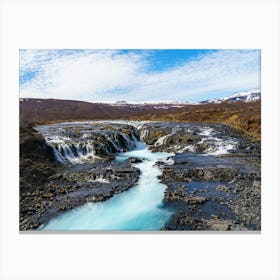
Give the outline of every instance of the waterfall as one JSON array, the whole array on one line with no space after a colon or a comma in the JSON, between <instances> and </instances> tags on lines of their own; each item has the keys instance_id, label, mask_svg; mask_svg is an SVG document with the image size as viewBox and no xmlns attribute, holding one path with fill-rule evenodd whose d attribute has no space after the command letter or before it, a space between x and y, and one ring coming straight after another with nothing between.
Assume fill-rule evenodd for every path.
<instances>
[{"instance_id":1,"label":"waterfall","mask_svg":"<svg viewBox=\"0 0 280 280\"><path fill-rule=\"evenodd\" d=\"M83 163L87 161L96 159L99 157L97 156L96 156L93 142L77 142L79 143L71 142L57 143L51 142L47 143L53 148L54 154L55 156L58 161L64 164L67 163L73 163L71 164L79 163Z\"/></svg>"},{"instance_id":2,"label":"waterfall","mask_svg":"<svg viewBox=\"0 0 280 280\"><path fill-rule=\"evenodd\" d=\"M125 152L134 149L139 138L139 134L136 127L129 125L124 126L124 124L109 124L113 127L107 128L106 123L96 122L88 122L82 123L65 123L50 125L42 125L37 127L37 129L45 138L48 145L52 147L56 160L63 164L81 164L87 162L93 162L99 159L103 156L119 152Z\"/></svg>"},{"instance_id":3,"label":"waterfall","mask_svg":"<svg viewBox=\"0 0 280 280\"><path fill-rule=\"evenodd\" d=\"M52 219L47 223L41 226L39 230L107 230L160 230L175 212L171 209L164 208L163 201L164 193L166 186L159 182L158 176L163 172L154 164L159 160L163 161L173 153L153 153L144 143L137 141L134 149L124 153L120 153L116 156L116 160L120 162L132 157L147 159L142 162L134 164L141 170L141 175L137 184L128 190L114 195L114 197L102 202L89 202L80 207L66 212ZM103 184L111 184L107 179L102 176L95 179L95 182L100 182Z\"/></svg>"}]
</instances>

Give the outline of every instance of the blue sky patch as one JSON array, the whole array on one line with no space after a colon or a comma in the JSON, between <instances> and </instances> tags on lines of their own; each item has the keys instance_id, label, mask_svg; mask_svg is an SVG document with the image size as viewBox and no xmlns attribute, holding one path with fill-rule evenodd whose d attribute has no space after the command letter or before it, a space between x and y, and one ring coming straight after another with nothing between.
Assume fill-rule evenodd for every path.
<instances>
[{"instance_id":1,"label":"blue sky patch","mask_svg":"<svg viewBox=\"0 0 280 280\"><path fill-rule=\"evenodd\" d=\"M240 91L255 88L260 88L260 62L261 54L260 50L188 49L174 49L170 50L160 49L111 50L71 49L36 49L34 50L20 50L20 66L19 77L21 97L72 99L96 102L124 100L130 102L138 102L168 100L173 101L199 101L216 97L222 97Z\"/></svg>"}]
</instances>

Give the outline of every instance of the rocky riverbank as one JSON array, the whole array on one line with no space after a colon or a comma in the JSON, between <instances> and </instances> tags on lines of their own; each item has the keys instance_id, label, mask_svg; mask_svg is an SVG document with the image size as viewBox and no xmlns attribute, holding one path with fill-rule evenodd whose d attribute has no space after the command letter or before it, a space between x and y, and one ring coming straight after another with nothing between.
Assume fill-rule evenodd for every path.
<instances>
[{"instance_id":1,"label":"rocky riverbank","mask_svg":"<svg viewBox=\"0 0 280 280\"><path fill-rule=\"evenodd\" d=\"M181 126L175 126L165 129L161 126L155 126L145 123L143 137L152 145L151 149L157 151L172 151L177 154L164 161L157 162L158 167L162 169L161 182L167 186L164 197L164 206L174 209L175 213L169 222L162 230L250 230L261 230L261 156L260 145L243 138L239 138L238 132L228 127L219 125L210 125L206 128L188 124ZM149 133L149 125L155 128L152 133Z\"/></svg>"},{"instance_id":2,"label":"rocky riverbank","mask_svg":"<svg viewBox=\"0 0 280 280\"><path fill-rule=\"evenodd\" d=\"M162 230L261 230L261 153L260 144L252 142L242 136L238 131L224 125L169 122L147 122L131 124L120 122L81 122L77 123L51 124L37 127L25 126L21 127L20 136L20 230L36 229L40 226L61 213L89 202L98 202L106 200L114 195L127 190L139 181L140 171L133 165L141 160L137 158L130 158L124 162L118 162L114 160L116 154L134 149L136 141L140 139L149 145L149 149L155 152L170 152L175 155L156 163L162 172L160 180L166 187L164 196L163 207L172 209L175 213Z\"/></svg>"},{"instance_id":3,"label":"rocky riverbank","mask_svg":"<svg viewBox=\"0 0 280 280\"><path fill-rule=\"evenodd\" d=\"M261 230L261 180L259 172L244 172L242 169L235 166L231 168L219 167L220 163L218 161L208 168L202 168L199 166L191 166L185 163L183 167L176 163L171 167L163 167L163 173L161 177L161 182L167 185L164 198L165 204L176 209L176 213L168 224L164 229L171 230L250 230Z\"/></svg>"},{"instance_id":4,"label":"rocky riverbank","mask_svg":"<svg viewBox=\"0 0 280 280\"><path fill-rule=\"evenodd\" d=\"M23 230L36 228L47 221L63 212L82 205L88 202L98 202L106 200L114 195L124 191L135 185L139 177L139 170L128 163L98 163L79 166L79 168L71 167L67 170L63 169L53 175L48 177L48 182L34 190L28 189L22 193L21 204L21 212L20 229Z\"/></svg>"},{"instance_id":5,"label":"rocky riverbank","mask_svg":"<svg viewBox=\"0 0 280 280\"><path fill-rule=\"evenodd\" d=\"M95 144L97 157L86 153L91 151L86 149L82 150L80 158L88 160L79 164L74 164L69 160L67 163L67 156L72 154L63 146L61 155L57 157L50 145L47 145L45 140L40 133L30 126L22 126L20 132L20 230L26 230L35 229L52 218L68 210L82 205L87 202L97 202L106 200L116 194L126 190L135 185L139 178L139 170L133 166L135 159L130 159L126 162L114 162L114 153L117 149L124 150L132 148L132 143L127 139L131 139L134 128L125 126L120 129L115 130L111 127L104 132L104 128L101 124L92 138ZM80 139L82 132L77 130L77 126L67 130L68 136L76 132L76 139ZM110 136L111 133L116 140L114 144L104 137L107 131ZM103 131L103 135L98 135L99 128ZM74 145L69 143L69 147L74 149ZM55 146L62 142L54 142ZM76 147L77 158L79 158L78 152ZM64 164L61 163L61 159L65 160Z\"/></svg>"}]
</instances>

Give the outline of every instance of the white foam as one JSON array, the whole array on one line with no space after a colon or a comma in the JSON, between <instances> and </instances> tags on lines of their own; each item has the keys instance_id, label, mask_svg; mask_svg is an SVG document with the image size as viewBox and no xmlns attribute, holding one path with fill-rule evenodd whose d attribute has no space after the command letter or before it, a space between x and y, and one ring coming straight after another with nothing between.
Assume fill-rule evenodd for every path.
<instances>
[{"instance_id":1,"label":"white foam","mask_svg":"<svg viewBox=\"0 0 280 280\"><path fill-rule=\"evenodd\" d=\"M85 143L63 142L54 142L48 141L50 142L47 142L53 149L56 159L60 162L64 164L69 162L73 164L81 164L87 162L93 161L93 162L97 159L99 159L99 157L95 155L93 144L89 142ZM75 146L77 155L75 155L71 148L71 146Z\"/></svg>"},{"instance_id":2,"label":"white foam","mask_svg":"<svg viewBox=\"0 0 280 280\"><path fill-rule=\"evenodd\" d=\"M163 162L167 165L172 165L176 162L171 158L167 158L169 159L165 158L161 160Z\"/></svg>"},{"instance_id":3,"label":"white foam","mask_svg":"<svg viewBox=\"0 0 280 280\"><path fill-rule=\"evenodd\" d=\"M49 135L47 136L46 137L46 142L49 143L64 143L65 141L69 141L72 140L68 137L55 135L51 136Z\"/></svg>"},{"instance_id":4,"label":"white foam","mask_svg":"<svg viewBox=\"0 0 280 280\"><path fill-rule=\"evenodd\" d=\"M90 136L90 134L86 133L85 132L82 136L83 139L91 137Z\"/></svg>"},{"instance_id":5,"label":"white foam","mask_svg":"<svg viewBox=\"0 0 280 280\"><path fill-rule=\"evenodd\" d=\"M187 146L176 151L178 153L182 153L186 151L193 152L195 152L195 146L193 145L187 145Z\"/></svg>"},{"instance_id":6,"label":"white foam","mask_svg":"<svg viewBox=\"0 0 280 280\"><path fill-rule=\"evenodd\" d=\"M107 184L111 182L109 180L104 178L105 177L101 176L93 181L96 181L94 182L106 183Z\"/></svg>"},{"instance_id":7,"label":"white foam","mask_svg":"<svg viewBox=\"0 0 280 280\"><path fill-rule=\"evenodd\" d=\"M204 136L209 136L214 132L213 128L212 128L207 127L203 128L199 134L199 135Z\"/></svg>"},{"instance_id":8,"label":"white foam","mask_svg":"<svg viewBox=\"0 0 280 280\"><path fill-rule=\"evenodd\" d=\"M169 134L164 136L163 136L159 138L158 139L155 143L155 146L163 145L164 144L164 140L172 135L173 134Z\"/></svg>"},{"instance_id":9,"label":"white foam","mask_svg":"<svg viewBox=\"0 0 280 280\"><path fill-rule=\"evenodd\" d=\"M224 141L218 138L215 138L215 146L208 148L205 152L209 155L218 155L227 154L231 151L229 150L233 150L236 148L237 142L231 139L227 140L224 140Z\"/></svg>"}]
</instances>

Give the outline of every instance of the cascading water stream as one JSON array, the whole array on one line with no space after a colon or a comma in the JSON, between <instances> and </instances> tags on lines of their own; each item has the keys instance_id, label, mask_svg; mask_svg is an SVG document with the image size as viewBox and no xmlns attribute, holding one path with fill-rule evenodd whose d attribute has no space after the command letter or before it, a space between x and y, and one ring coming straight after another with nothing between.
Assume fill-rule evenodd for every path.
<instances>
[{"instance_id":1,"label":"cascading water stream","mask_svg":"<svg viewBox=\"0 0 280 280\"><path fill-rule=\"evenodd\" d=\"M70 211L51 220L40 229L43 230L158 230L164 226L173 213L173 212L162 207L162 200L164 195L165 185L159 183L157 176L162 173L157 167L153 166L157 160L163 159L171 155L170 153L152 153L144 143L137 141L135 149L128 152L117 154L116 161L124 161L130 157L137 157L144 161L134 165L141 170L140 181L133 187L127 191L114 196L105 202L93 203L88 203L83 206Z\"/></svg>"},{"instance_id":2,"label":"cascading water stream","mask_svg":"<svg viewBox=\"0 0 280 280\"><path fill-rule=\"evenodd\" d=\"M153 165L159 160L172 165L174 160L166 158L174 154L163 152L152 152L143 141L150 136L150 132L142 123L140 136L134 124L125 122L86 122L84 123L69 123L41 126L37 129L45 136L46 141L53 149L57 160L64 164L80 164L94 162L99 156L117 153L115 161L125 161L130 157L138 158L143 161L134 164L141 172L139 182L127 191L117 194L103 202L90 202L51 219L48 223L41 226L40 230L156 230L161 229L173 214L172 210L163 207L164 193L166 186L160 183L158 177L161 173L160 169ZM226 154L238 144L237 140L233 138L222 136L214 129L207 126L183 125L183 132L179 130L178 124L170 129L167 123L165 133L155 143L155 148L166 144L168 140L176 139L178 133L194 135L199 139L197 143L180 143L173 146L173 151L177 153L188 151L195 151L199 145L206 145L203 155L214 154ZM99 178L100 183L111 184L107 179Z\"/></svg>"},{"instance_id":3,"label":"cascading water stream","mask_svg":"<svg viewBox=\"0 0 280 280\"><path fill-rule=\"evenodd\" d=\"M113 131L91 127L94 123L87 122L89 123L73 123L68 127L69 123L65 123L50 125L42 125L37 127L37 130L41 132L45 137L47 144L52 147L55 157L60 163L65 164L69 163L74 164L79 164L96 161L99 157L96 152L96 148L100 150L102 155L118 152L122 152L125 150L132 150L135 146L135 142L139 136L136 128L132 126L130 128L130 135L116 130L115 127ZM81 125L82 129L74 128ZM113 124L118 124L117 122Z\"/></svg>"}]
</instances>

